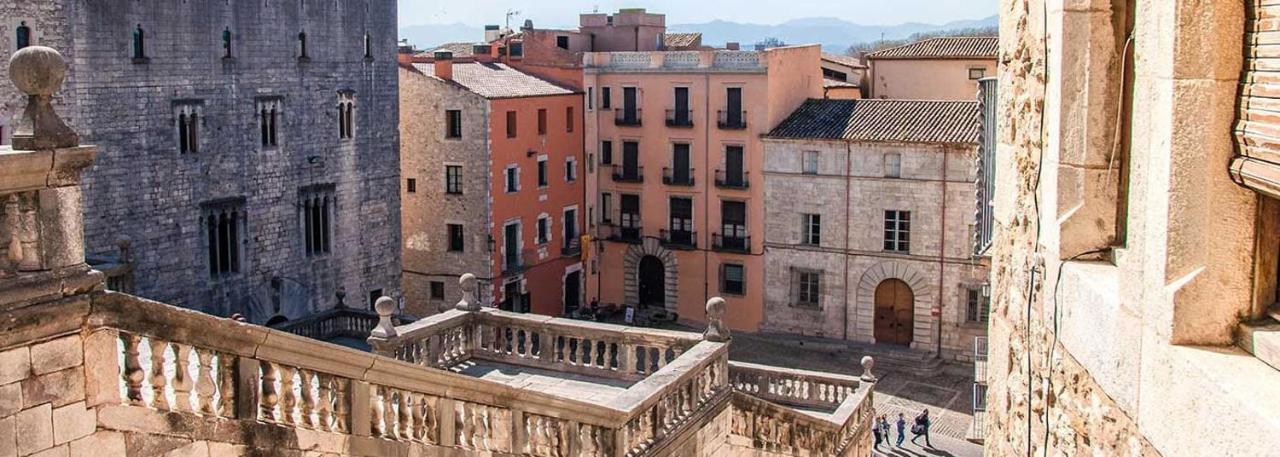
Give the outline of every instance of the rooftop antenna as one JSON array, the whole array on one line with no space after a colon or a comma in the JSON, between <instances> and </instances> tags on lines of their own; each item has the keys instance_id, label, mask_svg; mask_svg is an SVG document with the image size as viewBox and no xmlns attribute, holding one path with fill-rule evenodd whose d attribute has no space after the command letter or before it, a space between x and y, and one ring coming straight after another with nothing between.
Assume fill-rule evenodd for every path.
<instances>
[{"instance_id":1,"label":"rooftop antenna","mask_svg":"<svg viewBox=\"0 0 1280 457\"><path fill-rule=\"evenodd\" d=\"M510 21L512 17L520 14L520 11L508 9L506 13L506 29L510 31Z\"/></svg>"},{"instance_id":2,"label":"rooftop antenna","mask_svg":"<svg viewBox=\"0 0 1280 457\"><path fill-rule=\"evenodd\" d=\"M599 12L599 8L598 4L594 5L593 6L593 14L595 14Z\"/></svg>"}]
</instances>

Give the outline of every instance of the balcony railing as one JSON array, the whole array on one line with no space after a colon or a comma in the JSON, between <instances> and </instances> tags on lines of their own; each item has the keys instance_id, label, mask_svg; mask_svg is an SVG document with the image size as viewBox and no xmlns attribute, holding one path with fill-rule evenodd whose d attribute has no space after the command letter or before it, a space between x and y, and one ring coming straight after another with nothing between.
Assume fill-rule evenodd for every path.
<instances>
[{"instance_id":1,"label":"balcony railing","mask_svg":"<svg viewBox=\"0 0 1280 457\"><path fill-rule=\"evenodd\" d=\"M741 130L747 128L747 111L730 111L720 110L717 115L718 121L718 128L726 130Z\"/></svg>"},{"instance_id":2,"label":"balcony railing","mask_svg":"<svg viewBox=\"0 0 1280 457\"><path fill-rule=\"evenodd\" d=\"M663 245L672 249L689 250L697 248L697 232L686 230L673 230L661 229L660 235Z\"/></svg>"},{"instance_id":3,"label":"balcony railing","mask_svg":"<svg viewBox=\"0 0 1280 457\"><path fill-rule=\"evenodd\" d=\"M979 336L974 339L974 370L975 383L986 384L988 361L987 350L988 352L988 342L987 337Z\"/></svg>"},{"instance_id":4,"label":"balcony railing","mask_svg":"<svg viewBox=\"0 0 1280 457\"><path fill-rule=\"evenodd\" d=\"M683 128L690 128L694 126L693 119L693 110L682 110L668 109L666 112L666 124L668 127Z\"/></svg>"},{"instance_id":5,"label":"balcony railing","mask_svg":"<svg viewBox=\"0 0 1280 457\"><path fill-rule=\"evenodd\" d=\"M568 237L562 241L561 254L566 257L575 257L580 255L582 250L581 247L581 239L577 236L571 236L573 237Z\"/></svg>"},{"instance_id":6,"label":"balcony railing","mask_svg":"<svg viewBox=\"0 0 1280 457\"><path fill-rule=\"evenodd\" d=\"M615 125L622 126L642 126L642 109L627 109L623 108L615 110Z\"/></svg>"},{"instance_id":7,"label":"balcony railing","mask_svg":"<svg viewBox=\"0 0 1280 457\"><path fill-rule=\"evenodd\" d=\"M632 222L626 222L625 213L623 222L617 224L609 223L605 223L600 226L605 232L605 236L608 240L633 243L637 243L642 241L642 227L638 215L633 217Z\"/></svg>"},{"instance_id":8,"label":"balcony railing","mask_svg":"<svg viewBox=\"0 0 1280 457\"><path fill-rule=\"evenodd\" d=\"M729 362L729 383L735 393L731 433L756 448L770 450L784 450L783 454L834 456L840 455L861 456L871 454L869 435L875 411L873 405L873 392L856 377L794 369L787 369L737 362ZM772 432L784 424L792 430L806 430L804 434ZM818 414L788 414L790 407L798 407Z\"/></svg>"},{"instance_id":9,"label":"balcony railing","mask_svg":"<svg viewBox=\"0 0 1280 457\"><path fill-rule=\"evenodd\" d=\"M750 187L749 176L749 172L744 171L739 174L728 174L723 170L717 169L715 172L715 184L718 188L731 189L747 189Z\"/></svg>"},{"instance_id":10,"label":"balcony railing","mask_svg":"<svg viewBox=\"0 0 1280 457\"><path fill-rule=\"evenodd\" d=\"M749 253L751 248L750 236L746 235L723 235L716 232L713 236L713 249L717 251L739 253Z\"/></svg>"},{"instance_id":11,"label":"balcony railing","mask_svg":"<svg viewBox=\"0 0 1280 457\"><path fill-rule=\"evenodd\" d=\"M694 174L695 170L694 168L689 168L683 172L679 172L669 167L663 167L663 183L667 185L678 186L693 186L695 182Z\"/></svg>"},{"instance_id":12,"label":"balcony railing","mask_svg":"<svg viewBox=\"0 0 1280 457\"><path fill-rule=\"evenodd\" d=\"M614 182L633 183L642 183L644 180L644 166L627 167L620 165L612 165L612 178Z\"/></svg>"},{"instance_id":13,"label":"balcony railing","mask_svg":"<svg viewBox=\"0 0 1280 457\"><path fill-rule=\"evenodd\" d=\"M521 273L531 266L535 257L532 249L527 249L516 253L507 252L503 254L502 274L506 275L512 275Z\"/></svg>"}]
</instances>

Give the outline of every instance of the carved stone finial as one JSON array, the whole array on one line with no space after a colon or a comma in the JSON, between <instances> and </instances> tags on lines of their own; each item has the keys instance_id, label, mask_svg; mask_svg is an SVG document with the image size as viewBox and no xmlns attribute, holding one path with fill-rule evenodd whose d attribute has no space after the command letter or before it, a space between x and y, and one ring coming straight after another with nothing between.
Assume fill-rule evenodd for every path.
<instances>
[{"instance_id":1,"label":"carved stone finial","mask_svg":"<svg viewBox=\"0 0 1280 457\"><path fill-rule=\"evenodd\" d=\"M462 297L455 307L457 310L470 312L475 311L479 311L481 307L477 293L478 289L476 277L472 273L467 273L460 276L459 283L463 292Z\"/></svg>"},{"instance_id":2,"label":"carved stone finial","mask_svg":"<svg viewBox=\"0 0 1280 457\"><path fill-rule=\"evenodd\" d=\"M704 340L714 342L726 342L731 338L729 328L723 323L723 315L726 307L724 298L718 297L713 297L706 302L706 310L708 322L708 326L704 334Z\"/></svg>"},{"instance_id":3,"label":"carved stone finial","mask_svg":"<svg viewBox=\"0 0 1280 457\"><path fill-rule=\"evenodd\" d=\"M863 373L860 377L861 381L873 383L877 381L877 378L873 375L872 370L874 363L874 358L870 356L864 356L861 360L861 364L863 368Z\"/></svg>"},{"instance_id":4,"label":"carved stone finial","mask_svg":"<svg viewBox=\"0 0 1280 457\"><path fill-rule=\"evenodd\" d=\"M16 87L28 96L28 101L24 111L16 126L12 141L14 148L20 150L36 150L74 147L79 145L78 135L57 115L52 106L53 95L61 88L66 72L67 66L61 55L55 49L39 46L29 46L13 54L9 62L9 75Z\"/></svg>"},{"instance_id":5,"label":"carved stone finial","mask_svg":"<svg viewBox=\"0 0 1280 457\"><path fill-rule=\"evenodd\" d=\"M371 337L387 339L397 336L397 332L391 318L396 308L396 302L391 298L386 296L382 296L375 301L374 307L379 316L379 323L371 332Z\"/></svg>"}]
</instances>

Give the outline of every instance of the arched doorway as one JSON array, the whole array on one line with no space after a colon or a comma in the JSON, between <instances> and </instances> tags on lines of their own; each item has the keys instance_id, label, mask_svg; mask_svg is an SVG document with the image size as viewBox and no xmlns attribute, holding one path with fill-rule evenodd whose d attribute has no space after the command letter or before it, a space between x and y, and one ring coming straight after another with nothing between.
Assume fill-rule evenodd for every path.
<instances>
[{"instance_id":1,"label":"arched doorway","mask_svg":"<svg viewBox=\"0 0 1280 457\"><path fill-rule=\"evenodd\" d=\"M909 345L912 340L914 309L914 294L909 285L900 279L890 278L883 281L876 287L874 295L874 336L877 343Z\"/></svg>"},{"instance_id":2,"label":"arched doorway","mask_svg":"<svg viewBox=\"0 0 1280 457\"><path fill-rule=\"evenodd\" d=\"M661 259L651 255L647 255L640 260L639 267L639 294L639 304L643 306L650 306L665 307L665 268Z\"/></svg>"}]
</instances>

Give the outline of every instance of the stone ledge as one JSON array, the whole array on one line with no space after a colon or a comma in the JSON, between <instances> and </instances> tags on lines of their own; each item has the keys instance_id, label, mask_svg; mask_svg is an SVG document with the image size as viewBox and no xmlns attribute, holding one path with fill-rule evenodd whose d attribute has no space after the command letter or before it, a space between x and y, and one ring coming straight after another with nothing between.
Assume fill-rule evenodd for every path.
<instances>
[{"instance_id":1,"label":"stone ledge","mask_svg":"<svg viewBox=\"0 0 1280 457\"><path fill-rule=\"evenodd\" d=\"M1242 324L1239 329L1237 345L1271 367L1280 370L1280 322L1270 319L1257 322Z\"/></svg>"},{"instance_id":2,"label":"stone ledge","mask_svg":"<svg viewBox=\"0 0 1280 457\"><path fill-rule=\"evenodd\" d=\"M79 147L34 151L19 151L8 148L0 150L0 194L5 194L54 187L72 186L78 184L80 172L92 163L98 149L93 146L77 146Z\"/></svg>"}]
</instances>

